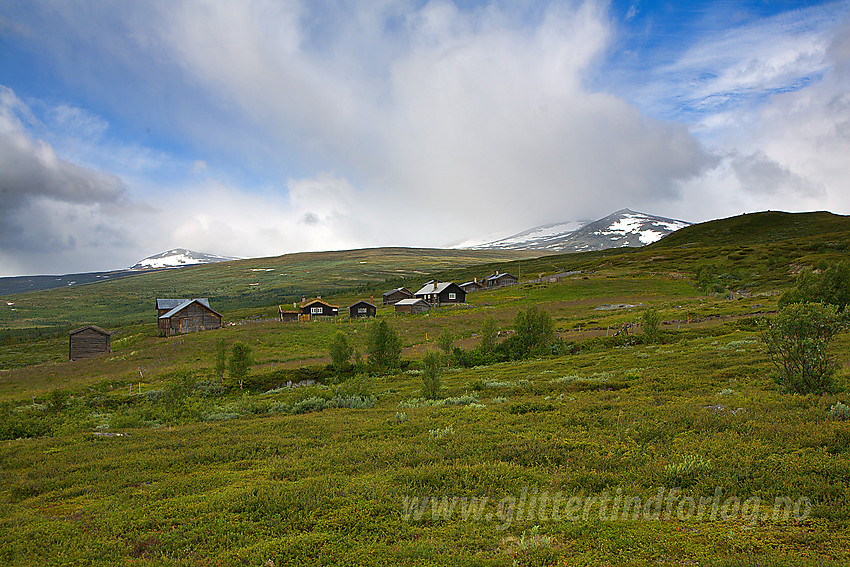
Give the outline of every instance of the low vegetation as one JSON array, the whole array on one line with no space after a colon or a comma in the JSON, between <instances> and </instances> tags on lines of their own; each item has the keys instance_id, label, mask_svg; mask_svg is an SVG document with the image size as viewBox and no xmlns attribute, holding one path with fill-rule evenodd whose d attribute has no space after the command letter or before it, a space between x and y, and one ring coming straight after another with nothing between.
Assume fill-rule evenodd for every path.
<instances>
[{"instance_id":1,"label":"low vegetation","mask_svg":"<svg viewBox=\"0 0 850 567\"><path fill-rule=\"evenodd\" d=\"M177 565L579 565L836 566L850 563L850 408L850 339L841 307L781 296L801 283L787 263L809 256L808 266L824 275L836 262L837 239L817 249L816 240L780 224L786 239L759 248L762 218L744 219L755 236L751 251L733 243L718 224L705 228L716 241L711 269L696 275L706 256L693 255L687 233L666 248L575 256L585 271L555 283L536 283L471 294L467 306L438 308L426 316L399 316L382 307L376 320L287 323L261 320L269 307L258 305L236 324L214 331L160 339L152 322L116 328L112 354L69 363L66 338L21 336L0 348L0 513L0 564ZM523 263L526 273L567 271L550 257ZM740 279L729 278L721 257L736 256ZM768 276L744 275L753 256Z\"/></svg>"}]
</instances>

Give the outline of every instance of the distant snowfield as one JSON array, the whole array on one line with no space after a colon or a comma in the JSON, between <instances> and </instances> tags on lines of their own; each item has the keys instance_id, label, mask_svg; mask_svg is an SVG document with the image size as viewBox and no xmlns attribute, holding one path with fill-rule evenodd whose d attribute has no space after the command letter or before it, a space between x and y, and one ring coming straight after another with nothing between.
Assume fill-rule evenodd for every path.
<instances>
[{"instance_id":1,"label":"distant snowfield","mask_svg":"<svg viewBox=\"0 0 850 567\"><path fill-rule=\"evenodd\" d=\"M193 265L219 262L224 261L236 260L239 258L221 256L193 251L180 248L171 250L145 258L130 268L132 270L162 269L177 268Z\"/></svg>"},{"instance_id":2,"label":"distant snowfield","mask_svg":"<svg viewBox=\"0 0 850 567\"><path fill-rule=\"evenodd\" d=\"M630 233L637 234L642 244L649 244L659 240L668 233L675 231L690 224L682 221L660 221L647 215L637 214L624 214L621 218L609 226L607 230L598 232L599 234L625 236ZM646 223L650 223L654 227L665 229L666 232L643 227Z\"/></svg>"},{"instance_id":3,"label":"distant snowfield","mask_svg":"<svg viewBox=\"0 0 850 567\"><path fill-rule=\"evenodd\" d=\"M689 222L655 216L626 209L622 209L596 221L568 221L543 225L515 234L499 238L468 240L452 248L484 249L545 250L555 252L576 252L628 246L639 246L653 243L672 232L688 226Z\"/></svg>"}]
</instances>

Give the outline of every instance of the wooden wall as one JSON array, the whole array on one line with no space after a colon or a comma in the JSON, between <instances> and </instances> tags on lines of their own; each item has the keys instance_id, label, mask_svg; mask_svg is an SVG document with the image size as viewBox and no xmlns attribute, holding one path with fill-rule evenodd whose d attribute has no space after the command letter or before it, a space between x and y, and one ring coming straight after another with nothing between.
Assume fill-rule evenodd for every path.
<instances>
[{"instance_id":1,"label":"wooden wall","mask_svg":"<svg viewBox=\"0 0 850 567\"><path fill-rule=\"evenodd\" d=\"M102 353L111 352L111 339L109 334L105 334L92 328L88 328L74 333L69 336L69 360L76 360L91 357Z\"/></svg>"}]
</instances>

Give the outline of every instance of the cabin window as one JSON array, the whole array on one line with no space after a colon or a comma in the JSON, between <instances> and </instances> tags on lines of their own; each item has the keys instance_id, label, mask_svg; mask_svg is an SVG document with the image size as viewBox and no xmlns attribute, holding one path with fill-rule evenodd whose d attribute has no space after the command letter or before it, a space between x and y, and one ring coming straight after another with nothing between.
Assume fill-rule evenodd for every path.
<instances>
[{"instance_id":1,"label":"cabin window","mask_svg":"<svg viewBox=\"0 0 850 567\"><path fill-rule=\"evenodd\" d=\"M366 314L367 312L367 308L363 307L362 308L358 308L358 314Z\"/></svg>"},{"instance_id":2,"label":"cabin window","mask_svg":"<svg viewBox=\"0 0 850 567\"><path fill-rule=\"evenodd\" d=\"M455 300L456 298L456 293L450 292L448 295L448 299L451 300Z\"/></svg>"},{"instance_id":3,"label":"cabin window","mask_svg":"<svg viewBox=\"0 0 850 567\"><path fill-rule=\"evenodd\" d=\"M323 312L323 308L321 307L311 307L311 314L317 315L321 315Z\"/></svg>"}]
</instances>

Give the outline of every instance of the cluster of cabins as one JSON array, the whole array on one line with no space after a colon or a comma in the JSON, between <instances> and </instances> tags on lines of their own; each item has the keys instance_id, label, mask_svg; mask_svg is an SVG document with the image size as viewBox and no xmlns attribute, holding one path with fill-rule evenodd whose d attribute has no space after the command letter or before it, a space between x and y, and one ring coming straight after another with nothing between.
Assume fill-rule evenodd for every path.
<instances>
[{"instance_id":1,"label":"cluster of cabins","mask_svg":"<svg viewBox=\"0 0 850 567\"><path fill-rule=\"evenodd\" d=\"M491 289L519 283L518 279L510 274L499 272L480 281L475 280L461 284L433 280L425 284L415 294L403 287L387 291L382 297L383 306L393 305L396 313L417 314L425 313L436 306L466 303L466 294L485 289ZM207 298L178 299L156 299L158 335L164 337L188 333L222 328L223 315L212 308ZM89 325L69 332L69 360L76 360L111 351L111 333L97 326ZM292 310L285 310L279 305L279 320L284 321L306 321L339 316L340 307L329 303L319 297L310 301L302 300L301 306L294 304ZM350 318L376 317L378 308L372 301L360 300L348 307Z\"/></svg>"}]
</instances>

